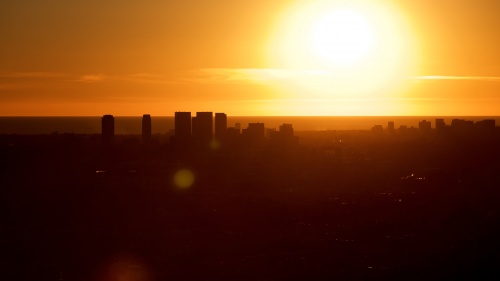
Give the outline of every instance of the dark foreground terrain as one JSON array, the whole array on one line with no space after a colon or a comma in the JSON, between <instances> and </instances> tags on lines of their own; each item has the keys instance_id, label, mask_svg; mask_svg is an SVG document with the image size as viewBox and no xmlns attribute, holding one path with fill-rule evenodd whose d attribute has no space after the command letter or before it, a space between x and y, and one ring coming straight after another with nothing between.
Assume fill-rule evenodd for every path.
<instances>
[{"instance_id":1,"label":"dark foreground terrain","mask_svg":"<svg viewBox=\"0 0 500 281\"><path fill-rule=\"evenodd\" d=\"M125 136L113 146L101 147L99 135L60 134L37 136L0 135L1 237L0 280L388 280L497 280L500 276L500 144L498 134L486 137L443 136L392 138L375 136L360 132L301 132L299 147L245 146L202 150L174 146L160 140L148 146L140 144L134 136ZM195 180L190 187L178 187L173 179L180 169L191 171Z\"/></svg>"}]
</instances>

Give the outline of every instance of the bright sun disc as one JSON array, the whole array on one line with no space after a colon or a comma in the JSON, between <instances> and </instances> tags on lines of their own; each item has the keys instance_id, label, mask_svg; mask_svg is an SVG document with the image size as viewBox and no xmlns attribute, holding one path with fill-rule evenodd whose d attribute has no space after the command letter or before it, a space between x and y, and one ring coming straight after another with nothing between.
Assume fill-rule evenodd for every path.
<instances>
[{"instance_id":1,"label":"bright sun disc","mask_svg":"<svg viewBox=\"0 0 500 281\"><path fill-rule=\"evenodd\" d=\"M418 58L413 50L415 45L411 35L411 29L399 10L385 1L351 0L312 0L298 2L283 13L279 20L269 45L269 62L275 68L300 73L278 85L280 90L295 98L355 98L388 97L402 91Z\"/></svg>"},{"instance_id":2,"label":"bright sun disc","mask_svg":"<svg viewBox=\"0 0 500 281\"><path fill-rule=\"evenodd\" d=\"M360 62L368 56L374 47L374 33L368 21L362 15L351 10L343 9L341 10L329 11L320 16L312 25L309 41L312 54L320 59L324 59L329 63L334 65L343 67L352 65Z\"/></svg>"}]
</instances>

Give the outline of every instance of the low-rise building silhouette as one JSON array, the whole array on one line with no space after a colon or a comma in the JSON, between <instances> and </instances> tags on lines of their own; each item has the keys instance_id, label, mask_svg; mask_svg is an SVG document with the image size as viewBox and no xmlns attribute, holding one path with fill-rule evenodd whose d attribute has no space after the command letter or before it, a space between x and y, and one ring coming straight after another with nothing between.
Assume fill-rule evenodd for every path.
<instances>
[{"instance_id":1,"label":"low-rise building silhouette","mask_svg":"<svg viewBox=\"0 0 500 281\"><path fill-rule=\"evenodd\" d=\"M383 127L382 125L374 125L371 130L374 135L379 136L383 135L384 132Z\"/></svg>"},{"instance_id":2,"label":"low-rise building silhouette","mask_svg":"<svg viewBox=\"0 0 500 281\"><path fill-rule=\"evenodd\" d=\"M252 145L261 144L265 137L265 127L264 123L249 123L247 128L242 130L242 136L248 144Z\"/></svg>"},{"instance_id":3,"label":"low-rise building silhouette","mask_svg":"<svg viewBox=\"0 0 500 281\"><path fill-rule=\"evenodd\" d=\"M280 147L283 148L287 148L294 147L299 144L298 143L298 139L295 135L294 137L294 132L293 125L291 124L283 124L279 126L279 131L275 130L271 132L269 136L270 138L271 144L278 148Z\"/></svg>"}]
</instances>

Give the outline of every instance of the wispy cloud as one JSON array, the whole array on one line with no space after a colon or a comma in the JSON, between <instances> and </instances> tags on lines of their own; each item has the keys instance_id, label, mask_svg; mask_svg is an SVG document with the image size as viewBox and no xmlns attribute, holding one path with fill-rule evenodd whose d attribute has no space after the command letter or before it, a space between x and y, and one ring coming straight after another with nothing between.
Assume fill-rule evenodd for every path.
<instances>
[{"instance_id":1,"label":"wispy cloud","mask_svg":"<svg viewBox=\"0 0 500 281\"><path fill-rule=\"evenodd\" d=\"M500 77L492 76L439 76L435 75L433 76L420 76L414 77L414 79L419 80L467 80L486 81L500 81Z\"/></svg>"},{"instance_id":2,"label":"wispy cloud","mask_svg":"<svg viewBox=\"0 0 500 281\"><path fill-rule=\"evenodd\" d=\"M33 89L39 89L44 87L50 84L54 81L62 81L67 79L71 77L71 75L63 73L53 72L28 72L6 71L0 71L0 90L5 91L11 91Z\"/></svg>"},{"instance_id":3,"label":"wispy cloud","mask_svg":"<svg viewBox=\"0 0 500 281\"><path fill-rule=\"evenodd\" d=\"M122 80L121 81L138 83L151 84L179 84L180 82L174 79L173 75L169 76L157 74L145 73L135 73L137 74L132 74L121 76L114 77L118 80Z\"/></svg>"},{"instance_id":4,"label":"wispy cloud","mask_svg":"<svg viewBox=\"0 0 500 281\"><path fill-rule=\"evenodd\" d=\"M162 74L140 73L126 74L116 75L100 73L77 74L71 73L45 72L24 72L0 71L0 85L4 84L0 88L7 88L6 84L9 84L9 88L15 87L16 84L24 84L34 82L40 83L49 82L53 84L58 82L91 83L106 82L110 81L131 83L150 84L173 84L182 83L179 79L179 73L175 73L168 75Z\"/></svg>"},{"instance_id":5,"label":"wispy cloud","mask_svg":"<svg viewBox=\"0 0 500 281\"><path fill-rule=\"evenodd\" d=\"M58 78L62 78L70 76L69 74L54 72L0 72L0 78L21 79L39 79L37 78L43 79Z\"/></svg>"},{"instance_id":6,"label":"wispy cloud","mask_svg":"<svg viewBox=\"0 0 500 281\"><path fill-rule=\"evenodd\" d=\"M87 75L83 75L79 77L75 80L74 81L78 82L89 83L93 83L100 82L108 78L109 77L103 74L89 74Z\"/></svg>"},{"instance_id":7,"label":"wispy cloud","mask_svg":"<svg viewBox=\"0 0 500 281\"><path fill-rule=\"evenodd\" d=\"M284 69L262 68L206 68L204 69L194 70L191 74L193 76L186 79L192 82L207 83L268 83L274 81L287 80L308 77L333 77L334 73L323 70L306 70Z\"/></svg>"},{"instance_id":8,"label":"wispy cloud","mask_svg":"<svg viewBox=\"0 0 500 281\"><path fill-rule=\"evenodd\" d=\"M187 80L192 82L207 83L269 83L275 81L292 80L306 78L316 78L343 79L343 74L328 70L306 69L286 69L260 68L206 68L193 71L191 76ZM409 79L420 80L463 80L486 81L500 81L500 77L494 76L455 76L447 75L431 75L427 76L421 76L409 77Z\"/></svg>"},{"instance_id":9,"label":"wispy cloud","mask_svg":"<svg viewBox=\"0 0 500 281\"><path fill-rule=\"evenodd\" d=\"M137 73L116 75L100 73L81 74L53 72L18 72L0 71L0 89L11 89L28 85L28 82L32 82L39 86L43 83L48 82L52 84L60 82L87 83L112 82L165 85L174 84L198 83L201 84L269 84L277 82L284 82L293 81L297 79L328 79L331 81L344 79L342 74L327 70L307 69L252 68L204 68L187 71L183 71L171 72L166 74L144 73ZM429 75L425 76L421 76L407 77L412 80L427 81L453 80L486 81L500 82L500 77L494 76L464 76L442 75Z\"/></svg>"},{"instance_id":10,"label":"wispy cloud","mask_svg":"<svg viewBox=\"0 0 500 281\"><path fill-rule=\"evenodd\" d=\"M137 73L135 74L113 75L97 74L93 74L83 75L74 81L78 82L91 83L102 82L107 81L124 82L129 83L152 84L176 84L180 82L174 81L172 77L168 77L165 75L145 73Z\"/></svg>"}]
</instances>

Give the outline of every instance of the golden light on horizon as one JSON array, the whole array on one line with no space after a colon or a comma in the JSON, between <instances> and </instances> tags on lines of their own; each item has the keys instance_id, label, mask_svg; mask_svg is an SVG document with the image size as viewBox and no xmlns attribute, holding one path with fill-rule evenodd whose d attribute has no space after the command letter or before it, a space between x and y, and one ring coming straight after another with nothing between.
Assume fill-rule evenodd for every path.
<instances>
[{"instance_id":1,"label":"golden light on horizon","mask_svg":"<svg viewBox=\"0 0 500 281\"><path fill-rule=\"evenodd\" d=\"M409 27L395 7L389 6L386 2L358 1L318 1L299 3L281 15L277 28L270 41L269 60L285 69L310 70L320 71L323 75L297 77L292 85L284 85L287 91L296 93L294 98L306 98L304 94L312 98L332 98L391 97L402 92L412 74L416 56L413 35Z\"/></svg>"},{"instance_id":2,"label":"golden light on horizon","mask_svg":"<svg viewBox=\"0 0 500 281\"><path fill-rule=\"evenodd\" d=\"M500 38L496 27L500 25L500 1L455 1L341 0L201 1L195 5L185 1L126 1L120 4L78 0L68 1L57 0L48 3L37 1L12 1L0 9L4 44L0 44L0 112L6 116L98 116L108 112L122 116L133 116L148 113L155 115L170 115L179 110L226 112L230 115L374 115L500 115L500 51Z\"/></svg>"}]
</instances>

